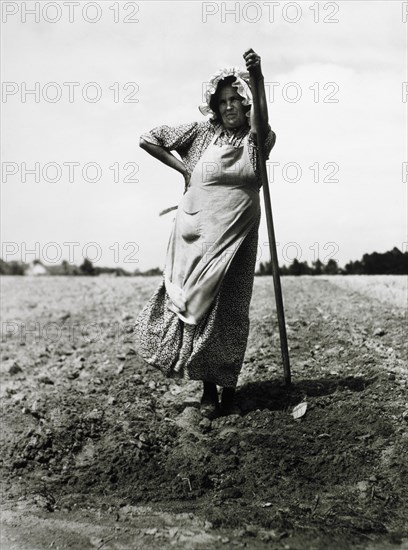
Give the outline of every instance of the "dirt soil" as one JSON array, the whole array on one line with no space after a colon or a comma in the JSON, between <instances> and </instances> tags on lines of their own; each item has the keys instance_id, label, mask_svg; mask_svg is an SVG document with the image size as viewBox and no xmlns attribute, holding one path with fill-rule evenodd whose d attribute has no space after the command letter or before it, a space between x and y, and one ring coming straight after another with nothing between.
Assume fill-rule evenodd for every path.
<instances>
[{"instance_id":1,"label":"dirt soil","mask_svg":"<svg viewBox=\"0 0 408 550\"><path fill-rule=\"evenodd\" d=\"M282 283L294 387L283 386L279 338L271 277L256 278L251 309L251 331L238 393L242 414L204 421L199 414L200 383L170 380L138 358L132 335L134 319L159 282L159 278L3 277L2 370L2 457L3 465L1 550L89 549L120 550L172 548L234 548L298 550L356 549L383 550L408 547L408 424L406 342L406 277L368 278L363 285L359 276L346 278L316 277L282 277ZM298 403L308 403L305 415L294 420L293 409Z\"/></svg>"}]
</instances>

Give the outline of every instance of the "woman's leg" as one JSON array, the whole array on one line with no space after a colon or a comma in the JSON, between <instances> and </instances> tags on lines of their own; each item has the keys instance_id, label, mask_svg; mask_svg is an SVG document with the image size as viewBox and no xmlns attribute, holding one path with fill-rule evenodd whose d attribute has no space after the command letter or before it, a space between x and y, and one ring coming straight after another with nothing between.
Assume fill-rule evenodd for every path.
<instances>
[{"instance_id":1,"label":"woman's leg","mask_svg":"<svg viewBox=\"0 0 408 550\"><path fill-rule=\"evenodd\" d=\"M236 414L241 415L241 410L237 404L235 400L235 388L229 387L224 387L222 392L221 403L221 414L226 415Z\"/></svg>"},{"instance_id":2,"label":"woman's leg","mask_svg":"<svg viewBox=\"0 0 408 550\"><path fill-rule=\"evenodd\" d=\"M218 386L232 388L236 386L239 374L243 363L249 330L249 310L252 292L257 251L258 235L258 228L256 224L244 240L236 254L224 278L220 291L206 317L197 325L192 348L192 352L186 365L187 372L190 379L211 381Z\"/></svg>"},{"instance_id":3,"label":"woman's leg","mask_svg":"<svg viewBox=\"0 0 408 550\"><path fill-rule=\"evenodd\" d=\"M203 392L200 403L200 411L203 416L212 420L219 415L220 411L219 405L217 388L214 383L210 382L203 381Z\"/></svg>"},{"instance_id":4,"label":"woman's leg","mask_svg":"<svg viewBox=\"0 0 408 550\"><path fill-rule=\"evenodd\" d=\"M203 392L201 400L201 402L205 401L207 402L218 403L218 394L216 385L213 383L204 381L203 384Z\"/></svg>"},{"instance_id":5,"label":"woman's leg","mask_svg":"<svg viewBox=\"0 0 408 550\"><path fill-rule=\"evenodd\" d=\"M222 392L221 403L222 408L225 409L230 408L234 403L235 392L235 388L231 388L225 387L227 388L223 388Z\"/></svg>"}]
</instances>

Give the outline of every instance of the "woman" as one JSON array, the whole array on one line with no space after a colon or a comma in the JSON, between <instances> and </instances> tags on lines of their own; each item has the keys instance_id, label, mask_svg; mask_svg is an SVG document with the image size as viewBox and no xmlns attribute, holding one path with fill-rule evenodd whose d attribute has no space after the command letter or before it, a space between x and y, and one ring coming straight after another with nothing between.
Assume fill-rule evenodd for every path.
<instances>
[{"instance_id":1,"label":"woman","mask_svg":"<svg viewBox=\"0 0 408 550\"><path fill-rule=\"evenodd\" d=\"M220 70L211 78L206 95L206 104L199 107L202 114L212 114L212 119L173 127L160 126L141 136L140 146L153 156L182 174L185 181L185 191L178 208L168 247L163 281L141 312L135 326L140 355L149 363L161 369L167 376L204 381L200 407L201 413L208 418L238 412L234 399L235 389L244 358L249 329L249 312L257 250L260 215L259 191L261 184L257 163L257 138L263 143L267 158L277 138L269 125L260 58L251 48L243 54L247 68L256 78L260 100L262 128L255 128L248 72L235 67ZM220 408L217 386L223 387ZM173 149L180 155L181 161L172 154Z\"/></svg>"}]
</instances>

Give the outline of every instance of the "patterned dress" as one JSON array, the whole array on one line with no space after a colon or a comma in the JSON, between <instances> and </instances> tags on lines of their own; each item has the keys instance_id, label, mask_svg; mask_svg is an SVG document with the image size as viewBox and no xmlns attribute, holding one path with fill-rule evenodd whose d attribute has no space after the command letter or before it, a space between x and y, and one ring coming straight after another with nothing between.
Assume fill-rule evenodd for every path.
<instances>
[{"instance_id":1,"label":"patterned dress","mask_svg":"<svg viewBox=\"0 0 408 550\"><path fill-rule=\"evenodd\" d=\"M168 299L164 279L138 316L135 327L135 333L137 346L140 356L151 365L158 368L169 377L208 381L223 387L236 387L244 358L249 330L249 311L257 252L259 216L238 249L224 277L219 291L205 316L195 325L185 323L173 312L167 306ZM141 136L145 141L162 147L170 151L175 149L191 174L216 132L221 132L214 145L222 145L228 143L240 146L249 132L246 128L235 130L231 139L220 123L208 120L204 122L195 122L174 127L160 126ZM260 176L257 166L257 155L256 136L250 134L248 140L248 149L249 157L260 187L261 183ZM265 151L267 158L277 139L270 127L265 143Z\"/></svg>"}]
</instances>

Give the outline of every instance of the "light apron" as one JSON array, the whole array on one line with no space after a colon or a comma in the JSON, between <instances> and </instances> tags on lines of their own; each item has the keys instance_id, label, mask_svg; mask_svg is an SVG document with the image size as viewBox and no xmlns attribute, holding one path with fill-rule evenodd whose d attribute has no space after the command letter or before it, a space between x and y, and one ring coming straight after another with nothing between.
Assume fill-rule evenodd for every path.
<instances>
[{"instance_id":1,"label":"light apron","mask_svg":"<svg viewBox=\"0 0 408 550\"><path fill-rule=\"evenodd\" d=\"M179 205L168 245L164 272L166 290L169 298L166 306L178 315L181 320L190 325L197 325L210 307L220 288L224 276L229 267L234 256L242 242L253 226L258 221L260 205L258 183L248 153L248 134L239 148L229 144L219 146L215 144L219 131L214 137L192 172L189 185Z\"/></svg>"}]
</instances>

